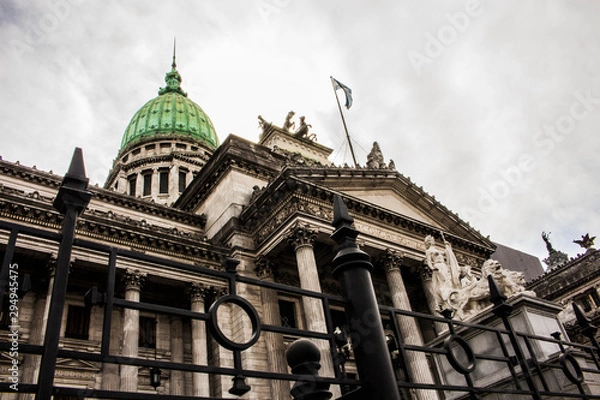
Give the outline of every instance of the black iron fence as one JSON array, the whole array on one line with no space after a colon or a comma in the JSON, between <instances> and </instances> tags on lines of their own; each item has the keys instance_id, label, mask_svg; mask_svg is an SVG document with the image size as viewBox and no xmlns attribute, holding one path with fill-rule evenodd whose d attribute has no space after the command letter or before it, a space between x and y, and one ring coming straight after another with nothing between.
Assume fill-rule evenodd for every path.
<instances>
[{"instance_id":1,"label":"black iron fence","mask_svg":"<svg viewBox=\"0 0 600 400\"><path fill-rule=\"evenodd\" d=\"M488 313L490 318L485 325L452 320L450 312L440 317L377 305L370 277L370 258L355 245L356 232L341 200L336 198L335 232L332 236L338 245L338 255L333 261L334 274L342 287L343 297L313 292L290 286L242 275L237 271L238 261L225 258L221 269L208 268L163 257L149 255L100 242L74 236L77 214L85 205L84 186L72 188L71 198L58 205L62 213L66 215L62 234L24 224L0 222L0 234L7 239L0 274L1 300L16 317L0 337L0 350L5 356L2 361L9 372L0 385L1 393L32 393L37 399L64 398L148 399L206 399L215 397L151 394L77 387L56 383L55 374L60 360L76 360L95 364L102 368L107 365L131 366L147 370L152 387L160 387L162 379L174 371L231 377L230 395L241 396L253 390L253 382L281 381L295 384L291 395L296 399L326 399L331 397L330 387L339 386L344 399L375 399L426 398L425 392L441 399L512 399L516 398L551 399L577 398L584 399L600 399L600 350L594 336L596 331L576 308L583 332L591 339L592 347L566 341L559 330L547 337L529 333L512 318L514 309L498 291L492 278L490 282L493 306ZM111 334L113 311L127 309L203 321L207 328L207 335L233 356L231 366L207 363L202 365L146 356L125 357L113 349L118 338ZM26 241L32 238L59 252L44 345L23 344L11 326L19 325L17 301L23 293L12 290L14 260L20 238ZM213 300L204 312L196 312L184 307L149 301L131 301L118 296L117 280L118 264L154 266L202 277L225 288L225 292ZM102 276L103 282L98 282L104 289L100 292L90 284L86 306L103 308L100 346L61 347L61 324L69 278L69 265L73 251L90 253L108 262L96 265L95 271ZM309 297L320 302L326 321L327 333L265 323L255 304L238 294L242 288L262 288L298 298ZM287 352L291 372L275 372L254 367L244 356L266 334L328 342L335 376L318 376L320 352L304 341ZM445 328L438 332L438 339L423 345L409 345L403 341L399 323L407 318ZM239 342L224 332L219 322L219 310L224 304L238 307L250 327L250 334ZM40 357L37 383L20 381L19 368L26 355ZM429 382L418 379L416 370L409 363L416 355L425 358L434 380ZM340 325L338 316L334 318L332 303L346 308L346 321ZM540 318L533 323L547 324L550 319ZM348 374L350 368L358 374Z\"/></svg>"}]
</instances>

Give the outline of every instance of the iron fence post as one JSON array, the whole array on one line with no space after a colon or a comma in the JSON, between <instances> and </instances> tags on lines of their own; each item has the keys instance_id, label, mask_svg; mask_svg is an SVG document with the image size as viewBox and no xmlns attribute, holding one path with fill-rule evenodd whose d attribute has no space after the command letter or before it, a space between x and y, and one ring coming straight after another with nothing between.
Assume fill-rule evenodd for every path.
<instances>
[{"instance_id":1,"label":"iron fence post","mask_svg":"<svg viewBox=\"0 0 600 400\"><path fill-rule=\"evenodd\" d=\"M59 249L48 319L44 345L38 380L37 400L51 400L52 393L63 311L66 295L70 262L76 224L78 215L84 210L93 195L87 190L88 180L85 175L82 150L76 147L73 155L69 169L62 182L53 205L64 217L62 232L62 238Z\"/></svg>"},{"instance_id":2,"label":"iron fence post","mask_svg":"<svg viewBox=\"0 0 600 400\"><path fill-rule=\"evenodd\" d=\"M350 336L360 379L363 383L362 387L358 389L361 393L360 398L375 400L383 399L388 400L401 400L395 373L389 352L381 319L371 276L373 266L370 261L370 256L359 249L356 243L356 238L359 232L352 226L353 220L349 215L346 207L341 197L337 194L334 198L334 218L333 225L335 230L331 236L338 246L338 251L332 262L334 276L340 283L343 295L347 299L346 312L349 323ZM348 395L353 397L353 392Z\"/></svg>"}]
</instances>

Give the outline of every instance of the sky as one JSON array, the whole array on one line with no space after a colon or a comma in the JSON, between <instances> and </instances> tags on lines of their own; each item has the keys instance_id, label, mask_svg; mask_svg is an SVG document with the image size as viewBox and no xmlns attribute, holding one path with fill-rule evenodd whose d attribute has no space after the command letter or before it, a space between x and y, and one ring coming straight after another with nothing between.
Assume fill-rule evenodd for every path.
<instances>
[{"instance_id":1,"label":"sky","mask_svg":"<svg viewBox=\"0 0 600 400\"><path fill-rule=\"evenodd\" d=\"M335 150L330 158L337 166L352 162L329 76L333 76L353 90L354 104L344 113L359 165L364 165L373 142L377 141L387 162L393 160L396 168L491 240L543 258L548 255L540 233L549 231L553 247L573 257L584 251L572 240L600 234L600 23L600 2L592 0L415 1L399 0L238 0L171 1L143 0L1 0L0 5L0 155L3 159L63 175L75 147L82 147L90 183L102 186L119 148L122 135L131 117L145 102L155 97L171 64L174 36L177 40L177 67L183 78L182 88L210 117L222 142L230 133L256 142L260 133L257 116L281 126L289 110L305 116L319 142Z\"/></svg>"}]
</instances>

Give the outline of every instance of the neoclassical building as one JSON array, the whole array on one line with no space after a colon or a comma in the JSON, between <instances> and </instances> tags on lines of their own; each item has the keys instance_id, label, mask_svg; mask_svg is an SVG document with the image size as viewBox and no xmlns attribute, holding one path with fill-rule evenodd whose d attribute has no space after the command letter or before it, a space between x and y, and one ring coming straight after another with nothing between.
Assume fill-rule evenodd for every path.
<instances>
[{"instance_id":1,"label":"neoclassical building","mask_svg":"<svg viewBox=\"0 0 600 400\"><path fill-rule=\"evenodd\" d=\"M207 114L184 93L174 59L163 89L136 112L126 129L104 187L88 187L91 199L77 219L62 321L49 321L60 327L59 356L55 365L54 386L80 389L55 393L54 399L83 398L88 390L116 391L210 398L290 399L288 380L266 379L265 373L288 374L284 349L303 332L310 332L321 354L321 376L339 376L341 347L337 349L325 335L344 331L356 321L346 321L339 283L329 268L335 253L332 222L334 196L341 196L354 220L359 247L370 256L373 264L372 279L380 306L439 316L431 283L432 271L424 265L427 235L450 244L460 267L468 266L476 276L497 246L386 161L376 142L363 167L336 166L328 160L332 150L318 143L313 135L276 126L260 118L263 132L256 143L231 134L221 142ZM46 333L63 216L52 205L64 177L11 162L0 160L0 251L6 265L18 265L19 343L41 347ZM441 323L410 317L381 316L387 333L410 346L424 346L446 329ZM421 352L407 352L396 372L419 385L441 382L432 359ZM35 383L41 366L39 353L20 355L20 385ZM32 394L9 391L11 359L2 352L0 367L3 399L34 398ZM216 304L226 294L239 296L251 304L264 328L260 336L245 302ZM10 332L10 293L5 291L0 327L3 336ZM407 391L404 398L441 399L438 391ZM349 351L342 369L346 379L356 378L357 371ZM162 367L160 385L151 386L152 365ZM232 374L240 368L258 371L249 377ZM335 399L345 390L341 386L331 386Z\"/></svg>"}]
</instances>

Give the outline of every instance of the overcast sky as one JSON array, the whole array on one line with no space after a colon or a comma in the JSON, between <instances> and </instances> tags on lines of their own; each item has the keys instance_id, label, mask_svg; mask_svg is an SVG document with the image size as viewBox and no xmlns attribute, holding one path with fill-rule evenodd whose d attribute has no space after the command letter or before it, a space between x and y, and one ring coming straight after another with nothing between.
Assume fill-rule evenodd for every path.
<instances>
[{"instance_id":1,"label":"overcast sky","mask_svg":"<svg viewBox=\"0 0 600 400\"><path fill-rule=\"evenodd\" d=\"M330 159L338 165L351 162L329 77L333 76L353 90L355 104L345 114L360 165L376 140L387 161L393 159L397 169L493 240L544 258L547 254L540 232L547 231L555 248L573 256L583 251L571 241L586 233L600 235L600 2L591 0L415 1L358 0L352 1L264 0L240 1L129 1L55 0L33 1L1 0L0 9L0 154L4 159L64 175L74 147L82 147L91 183L103 184L130 118L145 102L156 96L171 62L173 37L177 36L177 61L185 92L211 117L221 141L231 133L255 141L259 140L258 115L281 126L288 110L305 115L320 143L336 150Z\"/></svg>"}]
</instances>

